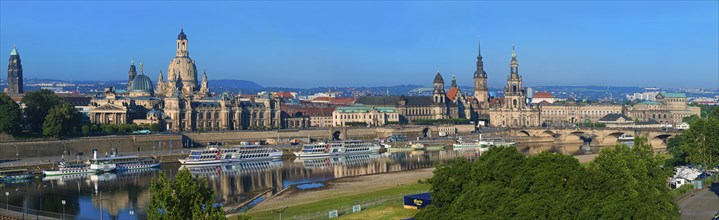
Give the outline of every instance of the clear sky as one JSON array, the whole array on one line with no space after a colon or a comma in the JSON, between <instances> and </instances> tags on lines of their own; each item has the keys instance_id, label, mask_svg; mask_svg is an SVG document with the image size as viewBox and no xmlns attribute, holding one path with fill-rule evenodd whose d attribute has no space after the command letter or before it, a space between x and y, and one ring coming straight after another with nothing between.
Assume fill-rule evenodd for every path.
<instances>
[{"instance_id":1,"label":"clear sky","mask_svg":"<svg viewBox=\"0 0 719 220\"><path fill-rule=\"evenodd\" d=\"M12 45L16 44L23 61L25 77L76 80L126 80L131 57L145 64L145 72L155 81L161 69L165 74L169 63L175 54L175 41L181 25L188 36L190 55L196 62L199 72L206 68L209 79L237 79L250 80L266 86L301 87L328 86L363 86L413 84L430 85L437 70L441 71L448 85L452 74L457 75L459 85L471 85L477 53L477 39L481 38L481 46L490 87L506 84L512 45L516 44L519 69L526 86L547 85L579 85L692 87L719 88L719 1L685 2L604 2L277 2L242 2L228 1L212 2L178 1L137 2L133 1L97 2L82 1L74 2L2 1L0 5L0 63L3 80L7 77L5 70Z\"/></svg>"}]
</instances>

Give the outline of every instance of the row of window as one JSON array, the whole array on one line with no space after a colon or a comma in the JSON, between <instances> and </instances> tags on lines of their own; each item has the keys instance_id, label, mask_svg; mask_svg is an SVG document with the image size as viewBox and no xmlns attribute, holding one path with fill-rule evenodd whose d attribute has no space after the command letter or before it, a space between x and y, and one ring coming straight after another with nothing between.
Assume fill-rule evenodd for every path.
<instances>
[{"instance_id":1,"label":"row of window","mask_svg":"<svg viewBox=\"0 0 719 220\"><path fill-rule=\"evenodd\" d=\"M621 113L618 111L596 110L587 110L585 111L578 111L577 115L596 115L603 116L612 113ZM574 111L570 112L571 111L557 110L546 110L542 112L544 113L542 114L555 115L559 115L572 114L576 113Z\"/></svg>"}]
</instances>

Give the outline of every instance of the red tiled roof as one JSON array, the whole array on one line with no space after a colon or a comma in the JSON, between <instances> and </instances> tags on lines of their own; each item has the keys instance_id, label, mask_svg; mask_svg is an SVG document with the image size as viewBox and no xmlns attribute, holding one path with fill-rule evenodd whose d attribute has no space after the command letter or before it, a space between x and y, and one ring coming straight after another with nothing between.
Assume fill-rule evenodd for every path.
<instances>
[{"instance_id":1,"label":"red tiled roof","mask_svg":"<svg viewBox=\"0 0 719 220\"><path fill-rule=\"evenodd\" d=\"M286 92L282 91L280 92L275 92L274 95L275 97L284 98L294 98L294 97L290 92Z\"/></svg>"},{"instance_id":2,"label":"red tiled roof","mask_svg":"<svg viewBox=\"0 0 719 220\"><path fill-rule=\"evenodd\" d=\"M536 104L542 105L551 104L551 103L545 100L542 101Z\"/></svg>"},{"instance_id":3,"label":"red tiled roof","mask_svg":"<svg viewBox=\"0 0 719 220\"><path fill-rule=\"evenodd\" d=\"M447 97L451 100L455 100L454 99L457 94L459 90L457 87L452 87L452 89L451 87L447 93Z\"/></svg>"},{"instance_id":4,"label":"red tiled roof","mask_svg":"<svg viewBox=\"0 0 719 220\"><path fill-rule=\"evenodd\" d=\"M554 98L554 97L551 93L547 92L535 92L534 96L532 97L535 98Z\"/></svg>"}]
</instances>

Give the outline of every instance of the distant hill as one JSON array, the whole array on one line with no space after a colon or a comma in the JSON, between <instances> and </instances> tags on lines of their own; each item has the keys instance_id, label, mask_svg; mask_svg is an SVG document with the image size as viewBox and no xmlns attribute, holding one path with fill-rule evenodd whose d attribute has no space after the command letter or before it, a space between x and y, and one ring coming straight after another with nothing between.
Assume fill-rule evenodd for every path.
<instances>
[{"instance_id":1,"label":"distant hill","mask_svg":"<svg viewBox=\"0 0 719 220\"><path fill-rule=\"evenodd\" d=\"M222 79L220 80L209 80L208 83L211 89L212 88L219 88L232 90L236 89L249 90L262 90L264 87L254 82L245 80Z\"/></svg>"}]
</instances>

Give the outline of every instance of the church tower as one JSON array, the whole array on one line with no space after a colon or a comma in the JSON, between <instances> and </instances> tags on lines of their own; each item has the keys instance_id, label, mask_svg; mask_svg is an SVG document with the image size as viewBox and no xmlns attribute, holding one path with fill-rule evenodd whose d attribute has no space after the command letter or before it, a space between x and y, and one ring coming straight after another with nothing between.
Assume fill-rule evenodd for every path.
<instances>
[{"instance_id":1,"label":"church tower","mask_svg":"<svg viewBox=\"0 0 719 220\"><path fill-rule=\"evenodd\" d=\"M206 70L203 70L203 77L201 83L200 93L200 97L205 97L209 96L210 93L209 88L208 81L206 73Z\"/></svg>"},{"instance_id":2,"label":"church tower","mask_svg":"<svg viewBox=\"0 0 719 220\"><path fill-rule=\"evenodd\" d=\"M476 70L474 74L474 97L478 102L480 108L489 108L489 100L487 82L487 75L483 68L483 62L481 54L481 49L478 42L478 53Z\"/></svg>"},{"instance_id":3,"label":"church tower","mask_svg":"<svg viewBox=\"0 0 719 220\"><path fill-rule=\"evenodd\" d=\"M131 63L128 74L129 75L128 82L128 86L127 91L129 92L132 86L132 83L134 79L137 75L136 67L134 64L134 56L131 61Z\"/></svg>"},{"instance_id":4,"label":"church tower","mask_svg":"<svg viewBox=\"0 0 719 220\"><path fill-rule=\"evenodd\" d=\"M20 56L14 45L10 55L8 66L8 85L6 89L6 93L11 94L19 94L23 93L23 71Z\"/></svg>"},{"instance_id":5,"label":"church tower","mask_svg":"<svg viewBox=\"0 0 719 220\"><path fill-rule=\"evenodd\" d=\"M439 71L438 71L435 77L433 84L433 103L436 104L445 104L445 100L446 98L445 94L444 81Z\"/></svg>"},{"instance_id":6,"label":"church tower","mask_svg":"<svg viewBox=\"0 0 719 220\"><path fill-rule=\"evenodd\" d=\"M182 28L181 32L178 34L176 42L176 55L170 63L167 70L168 74L167 79L170 81L165 88L170 88L178 85L174 80L178 78L181 79L178 89L183 96L191 96L198 91L197 70L195 63L189 56L188 43L188 39ZM168 91L164 93L169 96L172 92Z\"/></svg>"},{"instance_id":7,"label":"church tower","mask_svg":"<svg viewBox=\"0 0 719 220\"><path fill-rule=\"evenodd\" d=\"M181 29L181 31L178 35L177 42L176 57L188 57L189 55L188 46L188 42L187 37L184 32L184 29Z\"/></svg>"},{"instance_id":8,"label":"church tower","mask_svg":"<svg viewBox=\"0 0 719 220\"><path fill-rule=\"evenodd\" d=\"M518 63L516 58L516 54L513 45L512 53L512 57L510 63L510 74L507 81L507 86L504 92L505 108L515 109L519 109L524 108L526 104L525 100L526 97L525 90L522 86L522 77L518 73Z\"/></svg>"}]
</instances>

